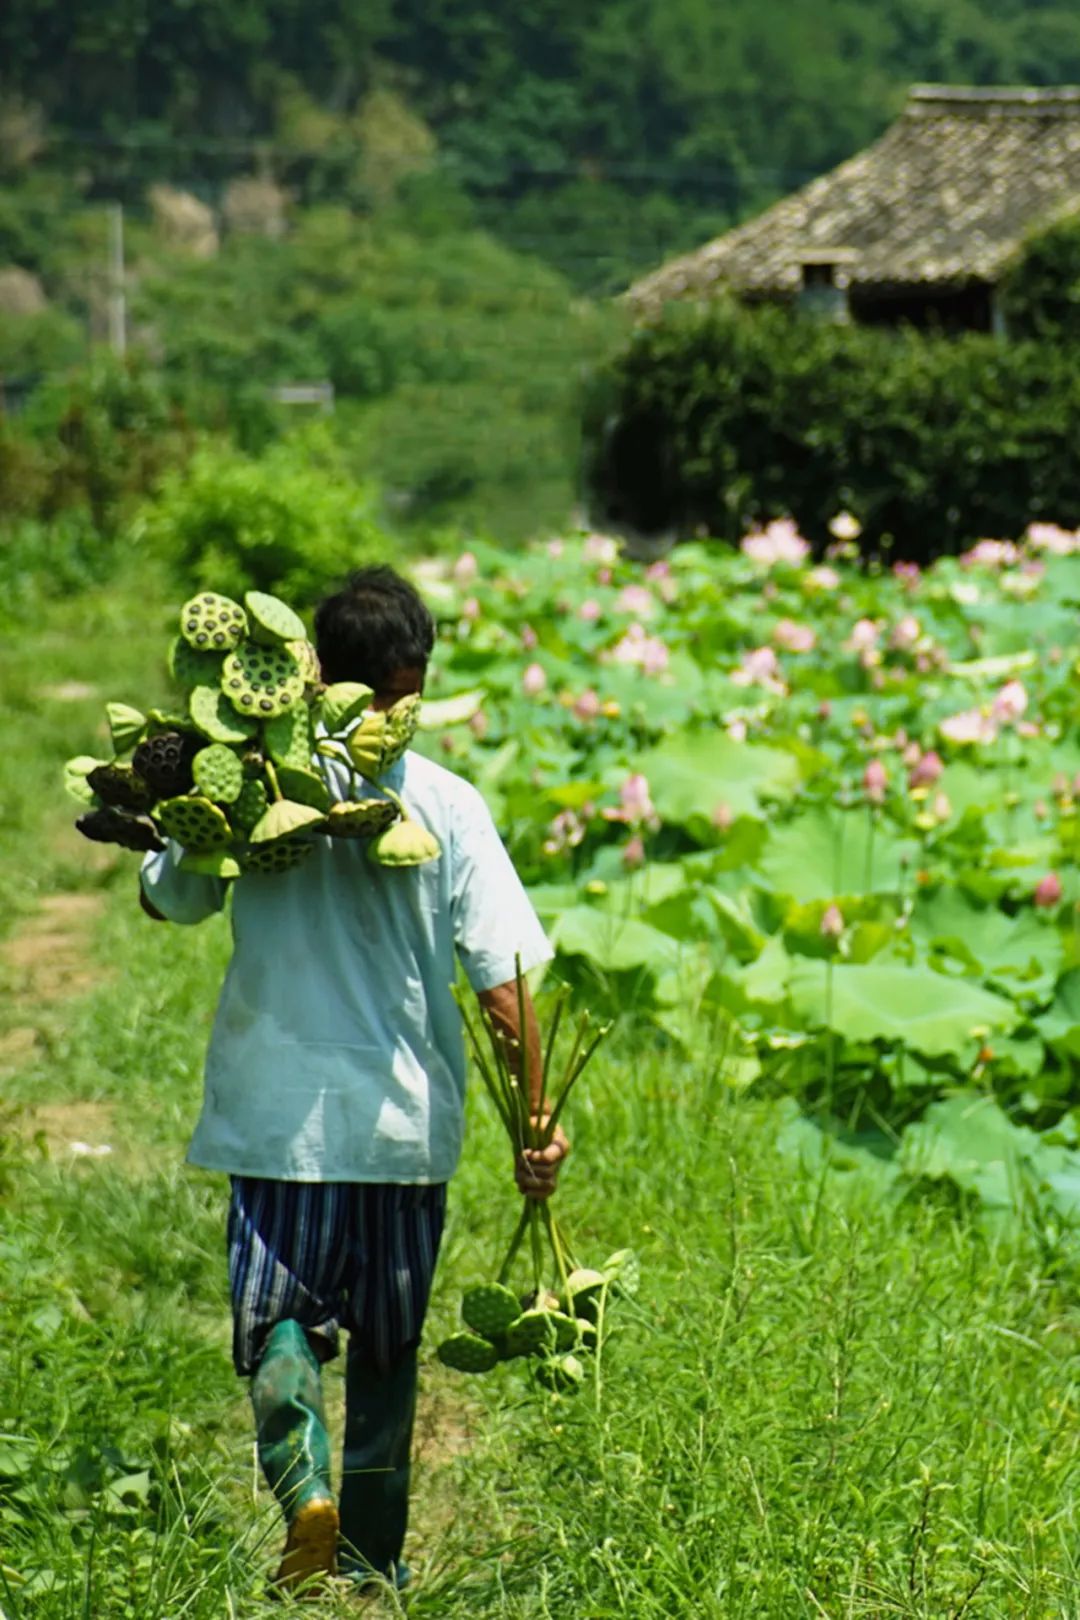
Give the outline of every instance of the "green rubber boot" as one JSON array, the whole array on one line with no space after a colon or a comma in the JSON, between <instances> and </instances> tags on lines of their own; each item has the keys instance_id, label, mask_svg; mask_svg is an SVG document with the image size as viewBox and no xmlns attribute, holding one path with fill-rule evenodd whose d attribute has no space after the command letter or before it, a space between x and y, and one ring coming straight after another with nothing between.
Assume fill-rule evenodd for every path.
<instances>
[{"instance_id":1,"label":"green rubber boot","mask_svg":"<svg viewBox=\"0 0 1080 1620\"><path fill-rule=\"evenodd\" d=\"M319 1364L299 1323L290 1319L278 1323L271 1332L262 1359L252 1379L251 1396L256 1424L259 1459L268 1483L285 1514L289 1534L276 1582L287 1590L305 1585L316 1588L322 1578L334 1572L339 1519L330 1484L330 1449L323 1408Z\"/></svg>"},{"instance_id":2,"label":"green rubber boot","mask_svg":"<svg viewBox=\"0 0 1080 1620\"><path fill-rule=\"evenodd\" d=\"M406 1351L392 1368L382 1373L350 1347L346 1370L346 1407L340 1515L341 1542L340 1569L359 1584L382 1577L402 1588L409 1577L401 1558L407 1523L411 1444L416 1401L417 1357L415 1349Z\"/></svg>"}]
</instances>

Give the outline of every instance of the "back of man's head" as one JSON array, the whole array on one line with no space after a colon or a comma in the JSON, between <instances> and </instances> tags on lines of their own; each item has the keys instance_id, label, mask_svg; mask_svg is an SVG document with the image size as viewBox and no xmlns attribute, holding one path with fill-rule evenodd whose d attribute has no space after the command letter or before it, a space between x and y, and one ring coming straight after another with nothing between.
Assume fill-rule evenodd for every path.
<instances>
[{"instance_id":1,"label":"back of man's head","mask_svg":"<svg viewBox=\"0 0 1080 1620\"><path fill-rule=\"evenodd\" d=\"M323 676L326 682L357 681L372 687L376 693L385 692L398 671L416 670L422 678L435 641L435 628L432 616L413 587L388 566L374 566L354 571L340 590L322 600L315 612L315 639Z\"/></svg>"}]
</instances>

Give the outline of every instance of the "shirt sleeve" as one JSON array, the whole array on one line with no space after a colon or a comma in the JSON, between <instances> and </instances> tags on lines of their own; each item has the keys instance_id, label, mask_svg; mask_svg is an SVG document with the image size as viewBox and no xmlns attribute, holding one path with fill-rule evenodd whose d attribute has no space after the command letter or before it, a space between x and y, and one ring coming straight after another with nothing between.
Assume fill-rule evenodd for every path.
<instances>
[{"instance_id":1,"label":"shirt sleeve","mask_svg":"<svg viewBox=\"0 0 1080 1620\"><path fill-rule=\"evenodd\" d=\"M554 953L480 794L470 796L455 832L453 848L452 899L455 944L471 986L478 993L515 979L517 957L524 973L550 960Z\"/></svg>"},{"instance_id":2,"label":"shirt sleeve","mask_svg":"<svg viewBox=\"0 0 1080 1620\"><path fill-rule=\"evenodd\" d=\"M147 854L141 868L140 879L143 892L149 902L169 921L182 924L195 924L223 909L228 885L221 879L196 873L180 871L178 864L179 846L170 840L164 850Z\"/></svg>"}]
</instances>

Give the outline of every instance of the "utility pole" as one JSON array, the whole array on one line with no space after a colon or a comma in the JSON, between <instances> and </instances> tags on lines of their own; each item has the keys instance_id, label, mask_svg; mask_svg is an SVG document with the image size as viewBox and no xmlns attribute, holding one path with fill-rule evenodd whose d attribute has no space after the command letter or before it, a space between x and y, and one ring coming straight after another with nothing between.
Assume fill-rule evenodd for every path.
<instances>
[{"instance_id":1,"label":"utility pole","mask_svg":"<svg viewBox=\"0 0 1080 1620\"><path fill-rule=\"evenodd\" d=\"M117 356L123 357L126 352L126 301L124 255L124 215L122 202L114 202L109 207L109 271L108 318L110 347Z\"/></svg>"}]
</instances>

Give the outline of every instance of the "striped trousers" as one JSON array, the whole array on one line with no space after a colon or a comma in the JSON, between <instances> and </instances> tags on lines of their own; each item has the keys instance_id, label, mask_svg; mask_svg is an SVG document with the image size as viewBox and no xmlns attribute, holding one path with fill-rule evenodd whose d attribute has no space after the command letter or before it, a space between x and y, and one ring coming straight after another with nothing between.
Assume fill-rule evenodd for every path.
<instances>
[{"instance_id":1,"label":"striped trousers","mask_svg":"<svg viewBox=\"0 0 1080 1620\"><path fill-rule=\"evenodd\" d=\"M350 1333L350 1350L378 1370L390 1369L420 1339L444 1222L446 1186L288 1182L233 1176L227 1235L229 1280L233 1312L233 1360L238 1374L249 1375L256 1369L269 1333L278 1322L291 1317L303 1326L320 1361L335 1356L342 1327Z\"/></svg>"}]
</instances>

